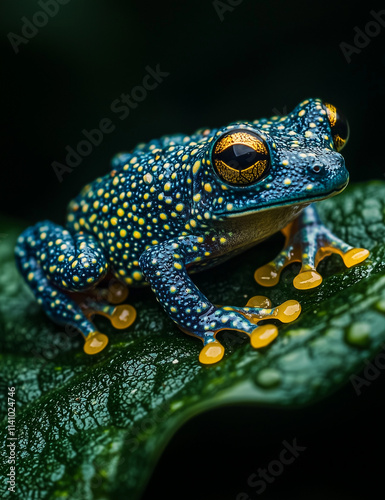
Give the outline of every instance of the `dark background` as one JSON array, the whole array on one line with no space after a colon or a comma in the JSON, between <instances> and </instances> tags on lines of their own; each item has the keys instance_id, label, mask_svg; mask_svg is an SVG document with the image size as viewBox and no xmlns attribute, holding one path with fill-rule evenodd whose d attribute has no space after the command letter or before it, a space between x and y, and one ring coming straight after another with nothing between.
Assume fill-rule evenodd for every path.
<instances>
[{"instance_id":1,"label":"dark background","mask_svg":"<svg viewBox=\"0 0 385 500\"><path fill-rule=\"evenodd\" d=\"M16 54L6 36L11 32L20 35L24 16L30 19L40 8L36 1L20 0L16 2L3 1L0 8L1 92L3 125L0 140L2 156L0 213L33 222L45 218L63 223L67 202L88 182L107 171L111 157L118 151L131 149L138 143L169 133L193 131L203 126L221 126L237 119L252 119L288 112L306 97L320 97L342 109L350 121L351 137L344 154L352 182L384 178L383 149L383 127L385 87L385 27L381 27L348 62L340 48L341 41L354 46L355 27L362 29L372 20L371 10L378 11L385 7L365 1L358 8L350 2L268 2L245 0L224 12L222 21L212 2L173 1L156 3L97 0L70 1ZM276 458L282 447L281 440L295 438L309 449L271 485L261 498L307 498L358 499L382 487L384 396L385 383L383 375L359 399L349 386L327 401L300 411L287 412L246 407L214 411L193 420L179 431L164 454L143 498L235 499L238 492L247 491L252 499L259 497L245 484L249 475ZM64 162L66 145L74 147L83 139L82 129L93 130L104 117L111 118L116 127L80 165L59 182L51 166L52 161ZM111 103L141 83L148 65L155 69L157 63L168 75L124 121L110 110Z\"/></svg>"}]
</instances>

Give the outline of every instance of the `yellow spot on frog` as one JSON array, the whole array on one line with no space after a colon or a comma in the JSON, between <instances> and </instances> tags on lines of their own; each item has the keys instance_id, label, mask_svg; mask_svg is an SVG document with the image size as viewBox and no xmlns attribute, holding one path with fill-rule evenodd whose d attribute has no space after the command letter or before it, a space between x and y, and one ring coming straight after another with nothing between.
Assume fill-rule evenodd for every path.
<instances>
[{"instance_id":1,"label":"yellow spot on frog","mask_svg":"<svg viewBox=\"0 0 385 500\"><path fill-rule=\"evenodd\" d=\"M153 176L149 173L148 173L143 176L143 179L146 184L150 184L152 182L153 178Z\"/></svg>"},{"instance_id":2,"label":"yellow spot on frog","mask_svg":"<svg viewBox=\"0 0 385 500\"><path fill-rule=\"evenodd\" d=\"M194 163L193 168L193 174L196 174L198 171L201 165L201 162L198 160Z\"/></svg>"}]
</instances>

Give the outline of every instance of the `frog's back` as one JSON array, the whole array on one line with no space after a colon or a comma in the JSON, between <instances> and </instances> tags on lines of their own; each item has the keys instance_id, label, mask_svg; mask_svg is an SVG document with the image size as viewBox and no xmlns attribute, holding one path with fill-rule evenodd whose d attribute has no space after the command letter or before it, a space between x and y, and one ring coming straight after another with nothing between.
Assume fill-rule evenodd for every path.
<instances>
[{"instance_id":1,"label":"frog's back","mask_svg":"<svg viewBox=\"0 0 385 500\"><path fill-rule=\"evenodd\" d=\"M179 144L165 138L161 141L166 150L156 149L154 140L143 148L135 148L136 152L106 175L85 186L79 195L70 203L67 218L69 230L73 232L85 231L96 236L115 273L125 280L129 284L141 284L143 278L139 265L139 258L145 250L166 240L187 234L186 225L190 217L192 194L192 173L191 162L187 162L185 156L192 157L198 149L191 140L182 148L183 141L179 135Z\"/></svg>"},{"instance_id":2,"label":"frog's back","mask_svg":"<svg viewBox=\"0 0 385 500\"><path fill-rule=\"evenodd\" d=\"M113 169L121 169L134 158L140 159L146 155L157 154L163 156L167 155L169 152L169 148L181 146L186 147L206 142L208 137L212 136L216 131L218 129L206 129L200 129L190 135L179 134L167 135L151 140L146 143L140 143L131 152L121 152L115 155L112 160L111 165Z\"/></svg>"}]
</instances>

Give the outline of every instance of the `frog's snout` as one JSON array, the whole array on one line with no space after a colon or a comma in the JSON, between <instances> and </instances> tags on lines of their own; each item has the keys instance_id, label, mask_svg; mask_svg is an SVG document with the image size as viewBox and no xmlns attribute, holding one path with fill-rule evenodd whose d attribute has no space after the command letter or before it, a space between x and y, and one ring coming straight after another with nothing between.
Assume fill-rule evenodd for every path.
<instances>
[{"instance_id":1,"label":"frog's snout","mask_svg":"<svg viewBox=\"0 0 385 500\"><path fill-rule=\"evenodd\" d=\"M349 179L349 174L346 168L344 159L340 153L333 152L333 154L325 156L325 158L315 158L313 162L307 166L308 175L313 182L317 183L319 182L327 187L331 191L338 191L345 188Z\"/></svg>"}]
</instances>

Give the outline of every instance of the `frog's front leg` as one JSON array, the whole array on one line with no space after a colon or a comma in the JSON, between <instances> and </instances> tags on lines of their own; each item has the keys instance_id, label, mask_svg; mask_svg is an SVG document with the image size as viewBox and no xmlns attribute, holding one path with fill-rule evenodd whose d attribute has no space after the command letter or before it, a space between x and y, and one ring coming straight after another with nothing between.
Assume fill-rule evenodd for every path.
<instances>
[{"instance_id":1,"label":"frog's front leg","mask_svg":"<svg viewBox=\"0 0 385 500\"><path fill-rule=\"evenodd\" d=\"M198 359L205 364L210 364L219 361L224 356L224 348L216 338L218 332L225 329L243 332L251 336L251 344L255 347L262 347L270 343L277 335L277 328L271 325L257 326L258 322L264 319L278 319L283 322L295 321L300 312L300 307L297 301L288 301L275 308L271 308L269 303L264 303L262 297L248 303L248 308L214 306L193 283L188 273L188 269L191 265L216 254L214 249L207 244L202 236L186 236L167 241L150 248L142 254L139 262L145 278L150 284L160 303L171 318L184 332L197 337L203 341L204 346Z\"/></svg>"},{"instance_id":2,"label":"frog's front leg","mask_svg":"<svg viewBox=\"0 0 385 500\"><path fill-rule=\"evenodd\" d=\"M349 245L335 235L325 227L319 217L314 204L305 208L296 220L285 227L282 231L286 238L284 247L280 254L272 261L256 270L254 279L260 284L266 286L273 286L278 283L282 270L288 265L294 262L301 262L302 266L300 271L293 281L294 286L298 289L311 289L321 284L323 278L316 270L318 263L326 257L334 253L341 256L346 267L351 267L364 261L369 256L369 251L363 248L356 248Z\"/></svg>"}]
</instances>

